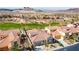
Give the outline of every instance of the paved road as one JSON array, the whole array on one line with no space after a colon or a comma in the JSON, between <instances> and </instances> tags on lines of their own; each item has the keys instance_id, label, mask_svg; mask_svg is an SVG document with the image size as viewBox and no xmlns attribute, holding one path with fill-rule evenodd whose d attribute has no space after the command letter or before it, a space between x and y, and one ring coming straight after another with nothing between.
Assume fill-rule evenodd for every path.
<instances>
[{"instance_id":1,"label":"paved road","mask_svg":"<svg viewBox=\"0 0 79 59\"><path fill-rule=\"evenodd\" d=\"M79 43L76 44L71 46L70 46L63 48L55 50L56 51L79 51Z\"/></svg>"}]
</instances>

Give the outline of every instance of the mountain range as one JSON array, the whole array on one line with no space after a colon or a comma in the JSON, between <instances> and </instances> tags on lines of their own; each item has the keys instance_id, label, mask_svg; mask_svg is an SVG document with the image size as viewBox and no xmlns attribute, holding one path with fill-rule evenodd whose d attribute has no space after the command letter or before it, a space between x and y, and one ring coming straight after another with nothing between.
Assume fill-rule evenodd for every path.
<instances>
[{"instance_id":1,"label":"mountain range","mask_svg":"<svg viewBox=\"0 0 79 59\"><path fill-rule=\"evenodd\" d=\"M40 9L29 7L25 7L23 8L12 9L6 8L0 8L0 11L29 11L42 12L79 12L79 8L72 8L61 10L63 9L59 10L55 10L51 9L47 10L48 9L44 9L38 8Z\"/></svg>"}]
</instances>

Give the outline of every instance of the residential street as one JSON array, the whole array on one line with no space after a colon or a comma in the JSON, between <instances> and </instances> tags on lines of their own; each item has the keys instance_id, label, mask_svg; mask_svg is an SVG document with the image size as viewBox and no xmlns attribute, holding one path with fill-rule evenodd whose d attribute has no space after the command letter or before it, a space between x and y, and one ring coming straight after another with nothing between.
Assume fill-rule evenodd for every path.
<instances>
[{"instance_id":1,"label":"residential street","mask_svg":"<svg viewBox=\"0 0 79 59\"><path fill-rule=\"evenodd\" d=\"M63 48L55 50L56 51L79 51L79 43L76 44L71 46L70 46Z\"/></svg>"}]
</instances>

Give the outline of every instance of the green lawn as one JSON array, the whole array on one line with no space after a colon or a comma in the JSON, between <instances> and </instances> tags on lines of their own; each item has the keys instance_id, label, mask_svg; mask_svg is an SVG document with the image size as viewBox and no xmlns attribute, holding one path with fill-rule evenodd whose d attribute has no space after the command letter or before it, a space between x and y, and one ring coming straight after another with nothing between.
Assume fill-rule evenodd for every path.
<instances>
[{"instance_id":1,"label":"green lawn","mask_svg":"<svg viewBox=\"0 0 79 59\"><path fill-rule=\"evenodd\" d=\"M41 24L37 23L32 23L24 24L12 23L0 23L0 29L5 29L3 30L12 29L18 29L26 27L24 28L29 29L35 29L33 28L39 29L46 28L44 27L49 26L49 24L47 24L39 23ZM52 26L59 26L59 23L55 22L51 22L50 25Z\"/></svg>"}]
</instances>

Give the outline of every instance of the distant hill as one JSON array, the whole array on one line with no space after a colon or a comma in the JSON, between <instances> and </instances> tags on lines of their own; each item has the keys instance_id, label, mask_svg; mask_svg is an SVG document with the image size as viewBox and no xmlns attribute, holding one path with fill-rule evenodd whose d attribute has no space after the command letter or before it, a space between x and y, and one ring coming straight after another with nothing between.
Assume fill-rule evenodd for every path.
<instances>
[{"instance_id":1,"label":"distant hill","mask_svg":"<svg viewBox=\"0 0 79 59\"><path fill-rule=\"evenodd\" d=\"M14 11L11 9L0 9L0 11Z\"/></svg>"},{"instance_id":2,"label":"distant hill","mask_svg":"<svg viewBox=\"0 0 79 59\"><path fill-rule=\"evenodd\" d=\"M69 8L71 9L61 10L57 10L57 12L79 12L79 8Z\"/></svg>"},{"instance_id":3,"label":"distant hill","mask_svg":"<svg viewBox=\"0 0 79 59\"><path fill-rule=\"evenodd\" d=\"M47 10L42 10L45 12L73 12L77 13L78 12L79 14L79 8L68 8L70 9L66 9L62 10L63 9L59 10L52 10L54 9L50 10L51 9Z\"/></svg>"},{"instance_id":4,"label":"distant hill","mask_svg":"<svg viewBox=\"0 0 79 59\"><path fill-rule=\"evenodd\" d=\"M24 12L43 12L43 10L39 9L37 9L29 7L25 7L20 9L16 9L13 11Z\"/></svg>"},{"instance_id":5,"label":"distant hill","mask_svg":"<svg viewBox=\"0 0 79 59\"><path fill-rule=\"evenodd\" d=\"M31 12L29 11L34 12L43 12L43 10L39 9L37 9L29 7L26 7L22 8L12 9L6 8L2 8L1 7L0 12Z\"/></svg>"},{"instance_id":6,"label":"distant hill","mask_svg":"<svg viewBox=\"0 0 79 59\"><path fill-rule=\"evenodd\" d=\"M10 12L8 11L13 12L77 12L75 13L79 12L79 8L72 8L61 10L63 9L59 10L52 10L54 9L50 10L52 9L46 10L48 9L41 9L43 8L39 9L30 7L25 7L21 8L13 9L2 8L1 7L0 12L3 11L3 12L6 11Z\"/></svg>"},{"instance_id":7,"label":"distant hill","mask_svg":"<svg viewBox=\"0 0 79 59\"><path fill-rule=\"evenodd\" d=\"M21 10L29 11L33 11L34 9L29 7L25 7Z\"/></svg>"}]
</instances>

